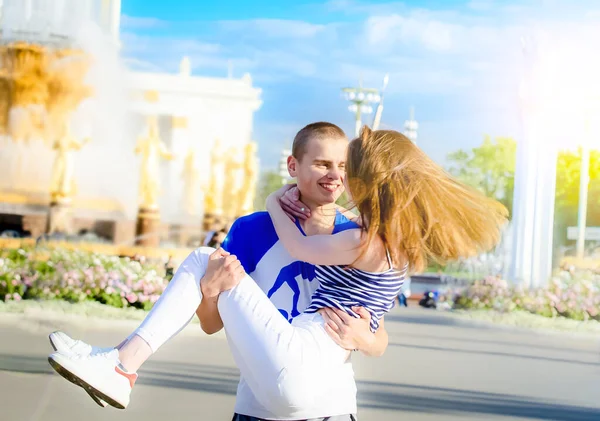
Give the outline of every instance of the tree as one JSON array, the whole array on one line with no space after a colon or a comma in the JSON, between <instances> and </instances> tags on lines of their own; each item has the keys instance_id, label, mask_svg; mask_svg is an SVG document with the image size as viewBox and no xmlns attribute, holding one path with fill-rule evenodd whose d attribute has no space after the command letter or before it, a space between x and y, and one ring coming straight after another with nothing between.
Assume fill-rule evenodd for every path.
<instances>
[{"instance_id":1,"label":"tree","mask_svg":"<svg viewBox=\"0 0 600 421\"><path fill-rule=\"evenodd\" d=\"M450 163L449 172L465 183L478 189L488 196L496 198L512 211L516 157L516 144L512 139L500 137L492 141L490 137L486 136L481 146L474 148L470 151L459 150L448 155ZM566 240L567 227L576 225L578 220L579 189L581 161L581 150L576 151L562 151L558 154L556 174L555 236L557 244L565 244ZM590 183L588 189L587 226L600 226L600 151L591 151L590 158Z\"/></svg>"},{"instance_id":2,"label":"tree","mask_svg":"<svg viewBox=\"0 0 600 421\"><path fill-rule=\"evenodd\" d=\"M281 188L283 184L283 180L281 176L275 171L264 171L261 175L260 180L255 199L254 204L256 210L266 210L266 200L269 195L273 192Z\"/></svg>"},{"instance_id":3,"label":"tree","mask_svg":"<svg viewBox=\"0 0 600 421\"><path fill-rule=\"evenodd\" d=\"M490 136L485 136L481 146L474 148L470 151L460 150L449 154L447 158L451 165L447 170L453 175L463 182L483 192L486 196L495 198L506 206L512 214L512 207L514 188L514 179L516 160L516 143L512 138L500 137L492 140Z\"/></svg>"},{"instance_id":4,"label":"tree","mask_svg":"<svg viewBox=\"0 0 600 421\"><path fill-rule=\"evenodd\" d=\"M578 219L579 192L581 161L581 148L577 151L564 151L559 154L557 164L556 196L555 215L555 236L564 243L566 236L567 227L577 225ZM590 156L590 183L588 187L587 226L600 226L600 151L591 151Z\"/></svg>"}]
</instances>

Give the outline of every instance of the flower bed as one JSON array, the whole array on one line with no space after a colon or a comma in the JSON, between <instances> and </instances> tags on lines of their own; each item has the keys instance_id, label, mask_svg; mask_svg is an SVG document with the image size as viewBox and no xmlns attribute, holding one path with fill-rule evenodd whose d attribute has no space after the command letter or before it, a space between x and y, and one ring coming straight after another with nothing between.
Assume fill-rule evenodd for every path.
<instances>
[{"instance_id":1,"label":"flower bed","mask_svg":"<svg viewBox=\"0 0 600 421\"><path fill-rule=\"evenodd\" d=\"M39 299L43 300L60 299L72 302L95 301L115 307L134 307L148 310L156 302L168 283L163 265L148 263L127 257L110 256L81 251L71 251L59 248L51 249L37 249L32 248L5 249L0 251L0 299L6 300Z\"/></svg>"},{"instance_id":2,"label":"flower bed","mask_svg":"<svg viewBox=\"0 0 600 421\"><path fill-rule=\"evenodd\" d=\"M477 281L467 287L448 292L440 300L448 302L454 309L485 309L506 312L521 310L547 317L563 317L578 320L588 320L592 319L600 321L600 275L590 271L567 271L563 270L548 283L547 287L530 290L526 290L519 286L512 285L498 277L487 277L481 281Z\"/></svg>"}]
</instances>

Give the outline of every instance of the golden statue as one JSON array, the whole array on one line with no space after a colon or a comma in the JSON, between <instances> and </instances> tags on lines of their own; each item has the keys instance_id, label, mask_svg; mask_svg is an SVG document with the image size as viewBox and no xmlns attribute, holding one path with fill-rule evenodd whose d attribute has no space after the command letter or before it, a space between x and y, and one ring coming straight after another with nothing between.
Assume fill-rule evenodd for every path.
<instances>
[{"instance_id":1,"label":"golden statue","mask_svg":"<svg viewBox=\"0 0 600 421\"><path fill-rule=\"evenodd\" d=\"M204 210L205 214L216 215L222 215L223 211L223 192L225 185L225 154L220 140L216 139L210 155L210 176L207 190L205 193L205 206Z\"/></svg>"},{"instance_id":2,"label":"golden statue","mask_svg":"<svg viewBox=\"0 0 600 421\"><path fill-rule=\"evenodd\" d=\"M198 194L200 189L199 182L199 173L196 160L196 151L191 147L184 161L184 168L182 175L184 181L183 204L183 208L186 214L191 215L196 215L198 210Z\"/></svg>"},{"instance_id":3,"label":"golden statue","mask_svg":"<svg viewBox=\"0 0 600 421\"><path fill-rule=\"evenodd\" d=\"M227 189L222 192L224 205L224 212L227 217L234 218L238 215L239 209L241 205L240 200L244 183L244 150L239 147L233 147L228 150L228 155L225 166L225 173Z\"/></svg>"},{"instance_id":4,"label":"golden statue","mask_svg":"<svg viewBox=\"0 0 600 421\"><path fill-rule=\"evenodd\" d=\"M244 149L245 154L244 167L244 185L240 192L240 196L239 200L240 206L236 216L241 216L249 214L254 211L254 203L258 179L258 161L255 154L256 154L257 144L254 142L249 142Z\"/></svg>"},{"instance_id":5,"label":"golden statue","mask_svg":"<svg viewBox=\"0 0 600 421\"><path fill-rule=\"evenodd\" d=\"M56 152L52 173L50 190L52 201L57 202L62 200L69 199L74 195L76 189L73 174L74 167L73 160L72 151L80 150L82 146L88 142L90 138L87 138L82 141L77 141L71 134L69 128L69 123L64 123L62 132L58 138L53 144L53 148Z\"/></svg>"},{"instance_id":6,"label":"golden statue","mask_svg":"<svg viewBox=\"0 0 600 421\"><path fill-rule=\"evenodd\" d=\"M156 117L148 117L147 121L148 127L148 134L144 137L139 138L136 145L135 153L142 156L139 191L142 208L150 210L158 209L158 199L160 184L159 180L160 176L159 159L174 160L174 155L167 150L166 146L160 139L158 131L158 122Z\"/></svg>"}]
</instances>

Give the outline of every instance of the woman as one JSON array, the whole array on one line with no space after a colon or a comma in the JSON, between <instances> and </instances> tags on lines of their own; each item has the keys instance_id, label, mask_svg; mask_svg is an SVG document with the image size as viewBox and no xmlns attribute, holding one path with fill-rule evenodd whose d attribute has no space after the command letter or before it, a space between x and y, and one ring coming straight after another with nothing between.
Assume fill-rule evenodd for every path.
<instances>
[{"instance_id":1,"label":"woman","mask_svg":"<svg viewBox=\"0 0 600 421\"><path fill-rule=\"evenodd\" d=\"M283 188L268 198L267 207L279 237L290 254L297 259L317 265L315 272L320 284L307 310L290 324L249 277L244 275L236 287L219 295L218 306L231 346L234 359L257 399L274 413L286 413L291 408L309 407L315 399L329 393L326 378L336 375L350 354L332 340L320 312L326 307L336 307L354 316L353 306L362 306L371 313L371 329L375 331L383 314L391 308L408 270L421 271L429 260L441 262L474 255L492 248L499 240L501 226L505 223L507 211L501 204L455 181L404 136L394 131L372 131L365 127L360 136L350 143L347 156L345 186L360 215L361 227L331 235L304 237L280 207L279 200L289 187ZM83 357L73 357L57 351L49 357L50 364L62 375L115 407L124 408L129 402L129 395L137 374L124 371L125 358L140 366L152 353L188 323L202 298L199 283L209 265L210 249L203 248L193 253L183 263L169 286L146 319L121 349L100 350Z\"/></svg>"}]
</instances>

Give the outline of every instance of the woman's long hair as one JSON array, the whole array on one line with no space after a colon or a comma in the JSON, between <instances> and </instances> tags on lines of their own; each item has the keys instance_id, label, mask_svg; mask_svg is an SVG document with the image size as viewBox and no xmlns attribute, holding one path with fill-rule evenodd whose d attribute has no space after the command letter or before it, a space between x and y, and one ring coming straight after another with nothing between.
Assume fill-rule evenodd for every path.
<instances>
[{"instance_id":1,"label":"woman's long hair","mask_svg":"<svg viewBox=\"0 0 600 421\"><path fill-rule=\"evenodd\" d=\"M371 131L368 127L364 127L359 137L350 142L346 166L346 175L352 200L360 213L363 229L366 234L366 245L370 244L376 236L380 236L396 264L407 258L412 272L422 271L431 260L441 264L463 257L470 257L492 249L500 240L502 226L506 223L508 211L502 204L457 181L426 155L410 140L399 132L385 130Z\"/></svg>"}]
</instances>

